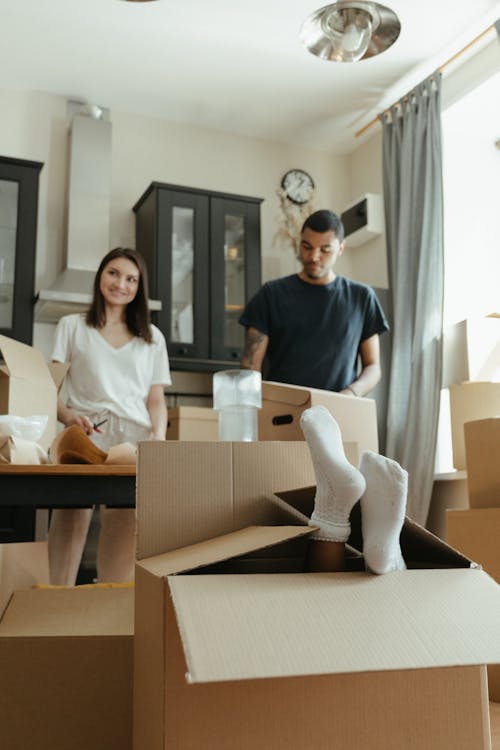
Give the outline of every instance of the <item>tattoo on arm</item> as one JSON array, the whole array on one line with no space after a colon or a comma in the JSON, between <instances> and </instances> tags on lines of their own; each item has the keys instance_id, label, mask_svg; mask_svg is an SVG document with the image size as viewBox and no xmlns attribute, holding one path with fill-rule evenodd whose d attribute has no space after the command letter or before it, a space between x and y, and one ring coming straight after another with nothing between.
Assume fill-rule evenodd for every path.
<instances>
[{"instance_id":1,"label":"tattoo on arm","mask_svg":"<svg viewBox=\"0 0 500 750\"><path fill-rule=\"evenodd\" d=\"M254 356L257 351L266 337L266 335L255 329L251 330L247 329L245 340L245 347L243 355L243 358L250 368L254 363Z\"/></svg>"}]
</instances>

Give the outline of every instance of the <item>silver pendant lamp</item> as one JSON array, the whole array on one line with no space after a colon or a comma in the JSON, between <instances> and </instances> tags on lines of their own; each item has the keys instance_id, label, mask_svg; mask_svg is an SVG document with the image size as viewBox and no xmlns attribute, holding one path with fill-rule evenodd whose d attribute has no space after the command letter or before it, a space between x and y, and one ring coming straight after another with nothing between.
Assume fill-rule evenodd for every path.
<instances>
[{"instance_id":1,"label":"silver pendant lamp","mask_svg":"<svg viewBox=\"0 0 500 750\"><path fill-rule=\"evenodd\" d=\"M321 59L338 62L353 62L375 56L387 50L399 36L401 25L397 15L389 8L380 4L363 0L342 0L318 9L308 17L301 27L300 36L301 42L307 50Z\"/></svg>"}]
</instances>

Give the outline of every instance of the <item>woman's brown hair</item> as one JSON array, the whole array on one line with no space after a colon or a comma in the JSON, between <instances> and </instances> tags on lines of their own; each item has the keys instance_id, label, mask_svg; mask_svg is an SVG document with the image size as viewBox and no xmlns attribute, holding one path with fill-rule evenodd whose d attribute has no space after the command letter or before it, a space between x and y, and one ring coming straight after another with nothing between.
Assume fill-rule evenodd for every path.
<instances>
[{"instance_id":1,"label":"woman's brown hair","mask_svg":"<svg viewBox=\"0 0 500 750\"><path fill-rule=\"evenodd\" d=\"M127 248L117 247L107 253L101 261L94 280L93 295L93 301L86 315L86 325L99 329L104 326L106 320L104 299L100 289L100 280L105 267L113 260L117 258L124 258L133 262L139 271L139 277L137 293L133 300L126 307L125 312L127 329L135 336L142 338L148 343L152 342L151 322L148 304L148 279L146 266L143 258L137 251Z\"/></svg>"}]
</instances>

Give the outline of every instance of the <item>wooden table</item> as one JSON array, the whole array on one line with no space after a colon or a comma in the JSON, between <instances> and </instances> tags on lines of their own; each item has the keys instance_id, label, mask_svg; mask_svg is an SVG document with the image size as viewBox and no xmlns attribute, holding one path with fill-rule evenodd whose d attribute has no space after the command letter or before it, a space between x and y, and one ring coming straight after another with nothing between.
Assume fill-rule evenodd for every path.
<instances>
[{"instance_id":1,"label":"wooden table","mask_svg":"<svg viewBox=\"0 0 500 750\"><path fill-rule=\"evenodd\" d=\"M49 509L66 507L89 507L102 504L115 507L135 507L135 487L136 465L87 465L81 464L41 465L24 465L6 464L0 466L0 508L16 508Z\"/></svg>"}]
</instances>

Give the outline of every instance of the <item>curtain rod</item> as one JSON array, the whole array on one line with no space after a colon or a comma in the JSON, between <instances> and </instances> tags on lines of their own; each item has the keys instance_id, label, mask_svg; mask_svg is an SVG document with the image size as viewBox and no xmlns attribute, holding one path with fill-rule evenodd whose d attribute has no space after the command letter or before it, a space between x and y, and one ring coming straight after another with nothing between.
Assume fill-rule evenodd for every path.
<instances>
[{"instance_id":1,"label":"curtain rod","mask_svg":"<svg viewBox=\"0 0 500 750\"><path fill-rule=\"evenodd\" d=\"M472 47L492 30L495 29L495 24L488 27L482 32L440 66L437 68L437 72L442 73L444 69L454 62L458 58ZM355 138L359 137L369 130L371 127L379 121L379 114L355 133ZM391 107L387 107L383 112L383 114L387 114L390 110ZM397 106L398 106L400 99L390 106Z\"/></svg>"}]
</instances>

